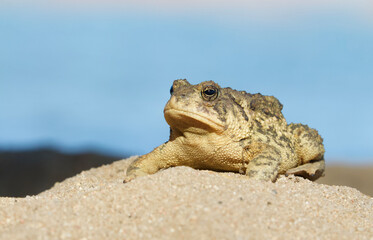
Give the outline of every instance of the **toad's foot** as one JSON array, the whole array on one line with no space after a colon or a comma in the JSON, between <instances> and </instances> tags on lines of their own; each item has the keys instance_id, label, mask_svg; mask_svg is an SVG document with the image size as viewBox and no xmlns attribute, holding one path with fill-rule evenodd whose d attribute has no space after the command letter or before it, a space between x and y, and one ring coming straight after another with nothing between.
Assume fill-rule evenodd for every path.
<instances>
[{"instance_id":1,"label":"toad's foot","mask_svg":"<svg viewBox=\"0 0 373 240\"><path fill-rule=\"evenodd\" d=\"M128 167L125 179L124 178L123 183L126 183L138 177L148 175L148 173L142 171L139 167L133 166L133 164L132 164Z\"/></svg>"},{"instance_id":2,"label":"toad's foot","mask_svg":"<svg viewBox=\"0 0 373 240\"><path fill-rule=\"evenodd\" d=\"M324 176L325 165L325 161L323 160L319 160L321 161L312 162L305 164L302 165L295 168L290 169L284 174L287 176L291 175L300 176L308 179L312 181L314 181L319 178L319 177Z\"/></svg>"},{"instance_id":3,"label":"toad's foot","mask_svg":"<svg viewBox=\"0 0 373 240\"><path fill-rule=\"evenodd\" d=\"M168 142L156 148L151 152L145 155L139 157L131 163L127 169L125 178L123 182L126 183L138 177L156 173L161 169L167 168L171 166L176 166L180 165L177 158L175 154L177 148L176 148L172 142Z\"/></svg>"}]
</instances>

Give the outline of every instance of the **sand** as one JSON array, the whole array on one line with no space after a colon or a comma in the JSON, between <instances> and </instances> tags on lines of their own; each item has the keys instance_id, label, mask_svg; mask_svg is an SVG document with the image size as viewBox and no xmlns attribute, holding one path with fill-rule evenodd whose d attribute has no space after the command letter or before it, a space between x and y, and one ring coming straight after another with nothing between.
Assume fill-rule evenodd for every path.
<instances>
[{"instance_id":1,"label":"sand","mask_svg":"<svg viewBox=\"0 0 373 240\"><path fill-rule=\"evenodd\" d=\"M83 172L56 185L52 188L38 195L24 198L0 198L0 239L369 239L373 240L373 198L363 194L354 188L338 186L330 186L312 182L298 177L282 177L275 183L251 180L239 174L195 170L187 167L170 168L153 175L138 178L127 184L122 183L125 170L133 158Z\"/></svg>"}]
</instances>

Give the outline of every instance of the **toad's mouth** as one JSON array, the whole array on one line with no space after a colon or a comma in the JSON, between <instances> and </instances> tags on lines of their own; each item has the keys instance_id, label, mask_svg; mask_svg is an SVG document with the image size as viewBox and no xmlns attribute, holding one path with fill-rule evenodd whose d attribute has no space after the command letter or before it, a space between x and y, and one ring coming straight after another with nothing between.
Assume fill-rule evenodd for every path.
<instances>
[{"instance_id":1,"label":"toad's mouth","mask_svg":"<svg viewBox=\"0 0 373 240\"><path fill-rule=\"evenodd\" d=\"M224 131L224 125L214 120L203 115L197 113L179 109L168 109L170 108L164 110L164 115L167 122L171 128L175 127L175 128L186 131L191 130L199 129L218 133Z\"/></svg>"}]
</instances>

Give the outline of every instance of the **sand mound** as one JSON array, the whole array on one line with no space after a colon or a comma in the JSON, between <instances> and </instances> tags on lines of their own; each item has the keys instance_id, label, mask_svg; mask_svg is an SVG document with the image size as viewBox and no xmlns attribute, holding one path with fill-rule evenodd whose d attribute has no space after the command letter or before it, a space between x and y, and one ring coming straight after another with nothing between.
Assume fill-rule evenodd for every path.
<instances>
[{"instance_id":1,"label":"sand mound","mask_svg":"<svg viewBox=\"0 0 373 240\"><path fill-rule=\"evenodd\" d=\"M262 182L248 179L238 174L200 171L185 167L171 168L150 176L143 177L126 184L122 183L125 170L131 160L122 160L109 165L87 171L56 185L51 189L36 196L21 198L0 198L0 239L7 239L270 239L373 239L373 199L352 188L322 185L299 178L280 178L276 183Z\"/></svg>"}]
</instances>

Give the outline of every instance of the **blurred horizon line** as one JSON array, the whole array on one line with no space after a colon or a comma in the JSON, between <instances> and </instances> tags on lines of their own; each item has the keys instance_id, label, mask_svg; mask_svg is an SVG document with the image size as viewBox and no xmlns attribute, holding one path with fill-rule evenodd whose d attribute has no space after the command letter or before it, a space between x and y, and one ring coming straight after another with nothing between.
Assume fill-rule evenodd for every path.
<instances>
[{"instance_id":1,"label":"blurred horizon line","mask_svg":"<svg viewBox=\"0 0 373 240\"><path fill-rule=\"evenodd\" d=\"M148 153L136 153L127 149L120 150L110 147L99 146L98 144L83 144L79 146L75 146L73 147L55 143L34 143L30 144L7 145L9 146L0 145L0 152L24 152L45 150L49 151L53 151L65 154L77 154L88 153L99 154L123 158L127 158L133 156L138 156ZM373 157L352 157L334 156L326 157L326 164L329 165L340 165L338 164L353 166L360 165L364 165L373 166ZM150 148L149 152L153 150Z\"/></svg>"}]
</instances>

